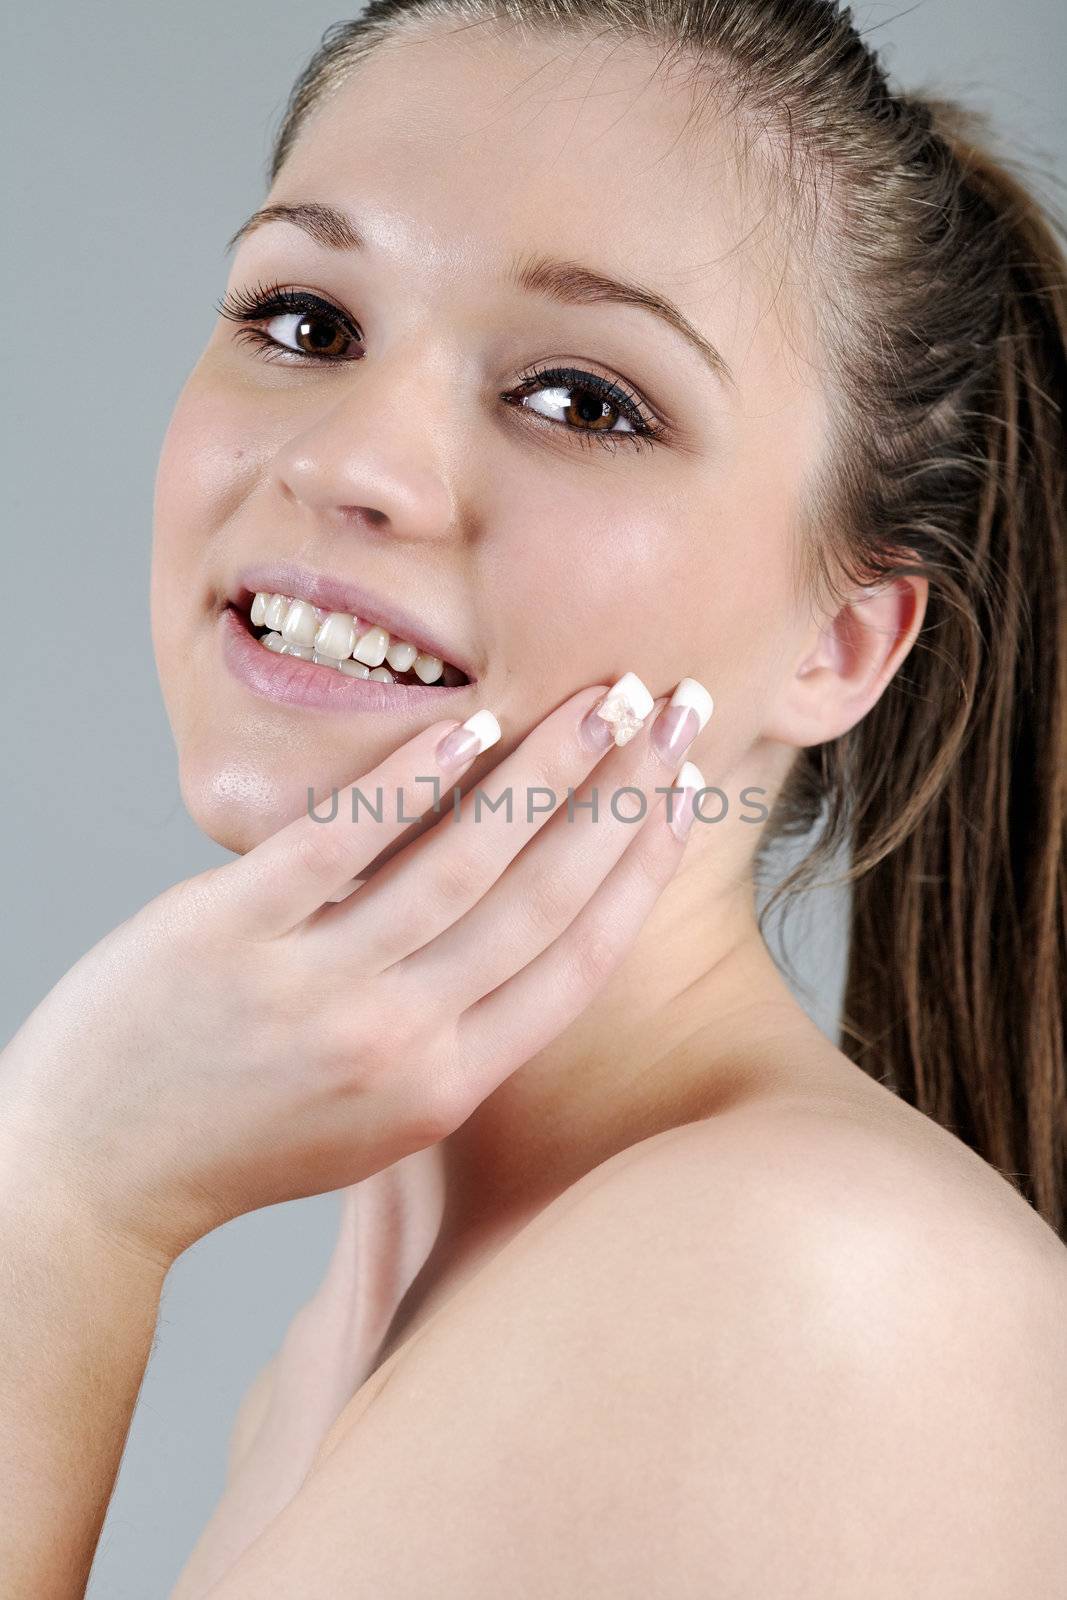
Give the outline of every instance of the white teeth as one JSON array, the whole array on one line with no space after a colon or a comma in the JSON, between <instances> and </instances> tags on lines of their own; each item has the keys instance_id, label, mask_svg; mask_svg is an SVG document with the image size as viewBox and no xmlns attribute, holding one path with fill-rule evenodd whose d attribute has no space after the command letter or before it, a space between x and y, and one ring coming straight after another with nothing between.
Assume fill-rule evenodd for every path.
<instances>
[{"instance_id":1,"label":"white teeth","mask_svg":"<svg viewBox=\"0 0 1067 1600\"><path fill-rule=\"evenodd\" d=\"M270 629L259 641L272 652L293 655L362 679L371 678L383 682L395 682L395 676L412 670L423 683L430 684L443 678L446 686L453 686L464 677L460 671L403 639L394 639L381 625L364 623L353 614L327 611L298 598L264 591L254 593L250 609L250 625Z\"/></svg>"},{"instance_id":2,"label":"white teeth","mask_svg":"<svg viewBox=\"0 0 1067 1600\"><path fill-rule=\"evenodd\" d=\"M344 613L333 612L328 614L319 626L314 639L314 647L317 653L330 658L336 662L351 656L357 637L352 617Z\"/></svg>"},{"instance_id":3,"label":"white teeth","mask_svg":"<svg viewBox=\"0 0 1067 1600\"><path fill-rule=\"evenodd\" d=\"M414 662L414 671L423 682L428 684L437 680L443 672L443 663L439 658L426 654L421 653L416 655Z\"/></svg>"},{"instance_id":4,"label":"white teeth","mask_svg":"<svg viewBox=\"0 0 1067 1600\"><path fill-rule=\"evenodd\" d=\"M381 626L370 626L360 637L352 652L353 658L373 668L378 667L384 661L391 637Z\"/></svg>"},{"instance_id":5,"label":"white teeth","mask_svg":"<svg viewBox=\"0 0 1067 1600\"><path fill-rule=\"evenodd\" d=\"M314 644L319 624L314 607L304 600L293 599L288 608L281 630L283 639L288 643L311 649Z\"/></svg>"},{"instance_id":6,"label":"white teeth","mask_svg":"<svg viewBox=\"0 0 1067 1600\"><path fill-rule=\"evenodd\" d=\"M270 629L280 631L289 607L289 598L281 594L263 595L264 603L263 624Z\"/></svg>"},{"instance_id":7,"label":"white teeth","mask_svg":"<svg viewBox=\"0 0 1067 1600\"><path fill-rule=\"evenodd\" d=\"M385 659L396 672L403 672L410 669L418 654L416 647L405 641L393 640L387 649Z\"/></svg>"}]
</instances>

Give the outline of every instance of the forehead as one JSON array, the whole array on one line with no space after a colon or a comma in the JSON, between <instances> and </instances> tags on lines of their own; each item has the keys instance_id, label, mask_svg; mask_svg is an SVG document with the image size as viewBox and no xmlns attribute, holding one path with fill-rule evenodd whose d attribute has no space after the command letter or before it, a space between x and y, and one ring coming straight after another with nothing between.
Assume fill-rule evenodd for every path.
<instances>
[{"instance_id":1,"label":"forehead","mask_svg":"<svg viewBox=\"0 0 1067 1600\"><path fill-rule=\"evenodd\" d=\"M777 187L757 163L740 159L740 130L688 67L656 45L558 32L526 34L496 22L455 30L450 24L406 30L351 67L307 119L268 197L325 200L357 213L370 249L400 266L417 267L423 290L468 281L472 288L526 250L572 259L646 283L670 298L723 352L736 371L758 351L768 360L788 319L790 348L804 323L803 300L784 291L781 231L776 224Z\"/></svg>"}]
</instances>

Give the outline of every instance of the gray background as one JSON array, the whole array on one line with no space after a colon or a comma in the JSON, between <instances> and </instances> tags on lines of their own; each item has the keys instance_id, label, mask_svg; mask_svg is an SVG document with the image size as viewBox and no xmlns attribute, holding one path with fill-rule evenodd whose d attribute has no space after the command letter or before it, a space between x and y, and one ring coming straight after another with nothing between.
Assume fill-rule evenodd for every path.
<instances>
[{"instance_id":1,"label":"gray background","mask_svg":"<svg viewBox=\"0 0 1067 1600\"><path fill-rule=\"evenodd\" d=\"M4 589L9 620L3 674L4 936L0 1039L4 1041L77 957L165 886L228 856L196 831L180 805L173 749L153 669L147 605L152 489L159 446L177 394L213 326L212 302L224 287L223 242L263 195L264 160L291 82L329 23L352 13L319 0L242 3L41 0L7 8L4 30L5 321L7 526ZM187 1252L167 1280L157 1337L89 1591L92 1600L141 1600L167 1594L222 1489L226 1440L241 1395L321 1276L334 1242L339 1200L332 1194L271 1208L233 1222ZM1047 173L1061 171L1067 136L1061 93L1067 14L1060 0L926 0L916 5L860 3L854 11L906 85L935 83L992 110L1022 156ZM800 998L831 1033L840 997L842 903L824 894L789 933L809 989Z\"/></svg>"}]
</instances>

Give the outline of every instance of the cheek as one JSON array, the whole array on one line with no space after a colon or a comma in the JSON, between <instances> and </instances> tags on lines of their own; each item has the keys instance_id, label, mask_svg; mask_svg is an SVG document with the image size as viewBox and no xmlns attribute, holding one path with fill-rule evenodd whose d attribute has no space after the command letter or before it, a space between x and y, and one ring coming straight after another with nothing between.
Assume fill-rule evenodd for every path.
<instances>
[{"instance_id":1,"label":"cheek","mask_svg":"<svg viewBox=\"0 0 1067 1600\"><path fill-rule=\"evenodd\" d=\"M501 500L488 513L497 538L486 546L486 556L499 564L490 586L507 606L509 655L528 676L554 684L561 672L574 685L634 670L656 695L669 693L682 676L696 676L715 693L714 681L732 689L760 678L782 629L788 584L787 513L780 490L726 470L678 482L676 457L674 482L665 469L652 485L619 467L619 492L606 492L605 474L597 472L590 492L546 495L543 481L524 484L508 505Z\"/></svg>"},{"instance_id":2,"label":"cheek","mask_svg":"<svg viewBox=\"0 0 1067 1600\"><path fill-rule=\"evenodd\" d=\"M212 383L202 361L193 372L180 394L163 440L155 477L150 601L153 646L165 701L170 712L180 695L182 659L206 607L218 598L207 594L204 577L213 545L225 537L228 521L254 487L263 453L262 441L254 430L254 417Z\"/></svg>"},{"instance_id":3,"label":"cheek","mask_svg":"<svg viewBox=\"0 0 1067 1600\"><path fill-rule=\"evenodd\" d=\"M239 737L203 684L216 671L213 621L220 599L206 574L226 568L212 557L231 535L233 519L258 482L265 454L261 417L212 373L208 351L190 375L176 403L161 445L155 478L150 599L152 641L162 695L178 752L181 791L191 817L210 837L232 849L246 849L300 808L292 795L283 795L260 760L241 765Z\"/></svg>"},{"instance_id":4,"label":"cheek","mask_svg":"<svg viewBox=\"0 0 1067 1600\"><path fill-rule=\"evenodd\" d=\"M210 382L209 376L198 367L187 382L174 409L163 441L156 473L154 504L154 566L159 568L159 583L164 586L179 579L183 568L200 558L224 524L251 491L265 455L262 415Z\"/></svg>"}]
</instances>

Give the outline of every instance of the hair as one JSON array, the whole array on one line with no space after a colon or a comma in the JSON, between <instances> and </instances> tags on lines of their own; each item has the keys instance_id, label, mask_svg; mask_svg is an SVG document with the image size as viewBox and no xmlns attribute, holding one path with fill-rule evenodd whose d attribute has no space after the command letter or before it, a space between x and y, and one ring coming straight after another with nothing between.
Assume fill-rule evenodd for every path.
<instances>
[{"instance_id":1,"label":"hair","mask_svg":"<svg viewBox=\"0 0 1067 1600\"><path fill-rule=\"evenodd\" d=\"M948 100L895 90L846 9L828 0L373 0L362 15L330 26L293 87L270 155L272 184L309 115L372 51L433 25L517 25L521 30L644 40L692 66L692 82L725 98L810 226L818 335L826 360L830 423L818 480L808 486L798 545L801 578L821 603L911 574L929 580L926 613L915 645L869 712L841 738L799 751L766 825L757 861L774 838L814 836L814 843L763 908L760 927L779 900L792 900L845 845L850 861L850 937L839 1046L852 1061L958 1136L1008 1179L1061 1237L1067 1222L1067 1074L1064 1037L1067 996L1067 517L1064 406L1067 389L1067 273L1063 226L998 155L987 119Z\"/></svg>"}]
</instances>

